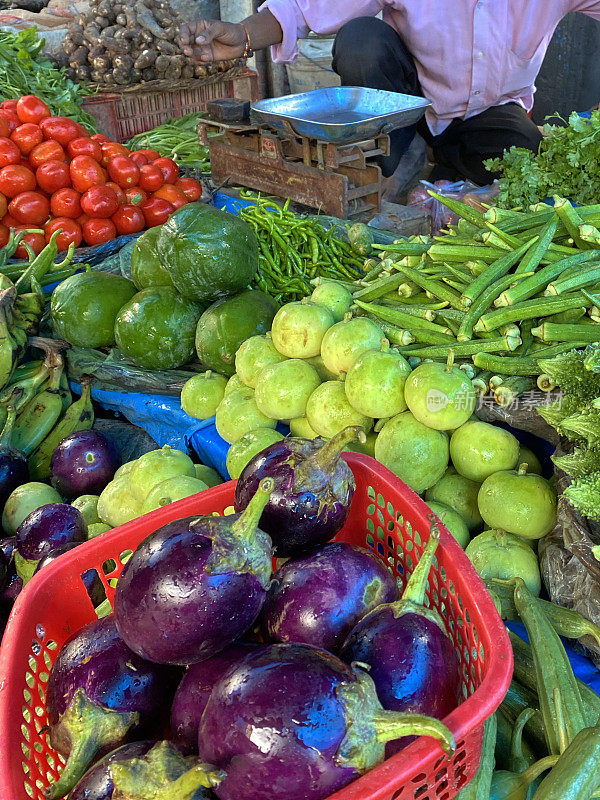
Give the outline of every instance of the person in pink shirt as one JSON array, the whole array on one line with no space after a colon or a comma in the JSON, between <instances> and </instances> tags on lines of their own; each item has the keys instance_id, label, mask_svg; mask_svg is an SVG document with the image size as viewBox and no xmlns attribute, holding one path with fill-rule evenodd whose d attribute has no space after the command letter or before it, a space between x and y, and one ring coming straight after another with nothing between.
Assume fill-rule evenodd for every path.
<instances>
[{"instance_id":1,"label":"person in pink shirt","mask_svg":"<svg viewBox=\"0 0 600 800\"><path fill-rule=\"evenodd\" d=\"M181 34L182 52L202 62L234 58L271 45L275 62L292 62L297 54L297 40L312 31L318 34L336 34L332 66L344 84L426 96L433 104L419 125L395 131L391 138L391 155L380 160L384 176L391 176L418 130L432 149L435 166L431 179L469 179L481 186L490 182L493 177L482 164L487 158L499 156L512 145L537 150L542 134L527 115L533 105L534 85L548 45L559 21L569 12L580 11L600 21L600 0L266 0L257 12L238 24L202 19L183 26Z\"/></svg>"}]
</instances>

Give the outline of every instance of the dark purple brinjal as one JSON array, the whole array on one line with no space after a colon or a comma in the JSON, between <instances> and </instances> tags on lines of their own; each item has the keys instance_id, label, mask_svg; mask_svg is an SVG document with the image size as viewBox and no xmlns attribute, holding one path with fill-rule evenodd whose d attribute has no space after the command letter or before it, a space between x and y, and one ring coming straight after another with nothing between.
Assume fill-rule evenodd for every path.
<instances>
[{"instance_id":1,"label":"dark purple brinjal","mask_svg":"<svg viewBox=\"0 0 600 800\"><path fill-rule=\"evenodd\" d=\"M261 629L266 640L285 642L301 642L314 645L335 653L340 648L349 632L364 615L382 603L389 603L398 598L398 590L395 578L388 567L372 553L367 550L341 542L331 542L294 560L288 561L275 572L261 615Z\"/></svg>"},{"instance_id":2,"label":"dark purple brinjal","mask_svg":"<svg viewBox=\"0 0 600 800\"><path fill-rule=\"evenodd\" d=\"M253 643L235 643L205 661L190 665L183 677L175 694L171 710L171 734L174 742L186 753L197 753L198 729L201 717L213 687L229 669L236 665L250 652L262 647L262 645Z\"/></svg>"},{"instance_id":3,"label":"dark purple brinjal","mask_svg":"<svg viewBox=\"0 0 600 800\"><path fill-rule=\"evenodd\" d=\"M0 513L10 495L16 488L29 481L29 471L26 457L23 453L12 446L12 435L16 414L15 408L10 405L7 409L8 416L0 437Z\"/></svg>"},{"instance_id":4,"label":"dark purple brinjal","mask_svg":"<svg viewBox=\"0 0 600 800\"><path fill-rule=\"evenodd\" d=\"M254 494L261 479L271 476L275 482L275 488L260 520L261 528L271 536L277 556L292 556L329 541L340 531L346 521L355 489L354 474L340 455L344 447L357 439L364 440L365 434L359 426L349 426L328 441L318 437L313 440L289 437L264 449L249 462L239 477L235 492L235 510L242 511Z\"/></svg>"},{"instance_id":5,"label":"dark purple brinjal","mask_svg":"<svg viewBox=\"0 0 600 800\"><path fill-rule=\"evenodd\" d=\"M124 743L132 732L159 727L179 677L179 672L141 659L127 647L117 633L114 618L110 616L88 623L63 645L51 669L47 692L47 707L51 745L68 759L59 779L46 790L46 796L52 800L63 797L74 787L97 756L107 752Z\"/></svg>"},{"instance_id":6,"label":"dark purple brinjal","mask_svg":"<svg viewBox=\"0 0 600 800\"><path fill-rule=\"evenodd\" d=\"M452 640L446 631L443 621L436 610L424 607L425 589L439 539L439 529L432 523L428 543L399 601L379 606L361 619L347 637L340 654L347 663L361 662L369 666L369 673L375 684L378 696L384 708L395 711L405 711L427 715L442 719L458 705L461 695L462 678L459 660ZM390 742L386 750L388 756L396 752L410 742Z\"/></svg>"},{"instance_id":7,"label":"dark purple brinjal","mask_svg":"<svg viewBox=\"0 0 600 800\"><path fill-rule=\"evenodd\" d=\"M69 795L68 800L112 800L114 787L111 775L109 771L111 764L131 761L132 758L139 758L143 756L157 743L153 740L133 742L121 746L109 753L91 767L84 775Z\"/></svg>"},{"instance_id":8,"label":"dark purple brinjal","mask_svg":"<svg viewBox=\"0 0 600 800\"><path fill-rule=\"evenodd\" d=\"M422 734L438 738L448 753L455 749L452 734L441 722L428 717L385 711L378 700L373 682L366 672L351 668L331 653L303 644L275 644L248 655L233 670L229 670L213 688L199 726L198 739L199 756L205 762L223 771L226 775L213 791L222 800L322 800L382 762L386 740L407 734ZM190 769L188 788L193 788L194 773Z\"/></svg>"},{"instance_id":9,"label":"dark purple brinjal","mask_svg":"<svg viewBox=\"0 0 600 800\"><path fill-rule=\"evenodd\" d=\"M50 467L52 486L64 496L68 498L75 498L85 494L99 495L112 479L121 462L118 449L113 441L98 430L84 430L75 432L63 439L53 452Z\"/></svg>"},{"instance_id":10,"label":"dark purple brinjal","mask_svg":"<svg viewBox=\"0 0 600 800\"><path fill-rule=\"evenodd\" d=\"M243 635L258 617L267 592L272 572L272 543L270 538L256 526L273 487L273 479L264 479L244 513L220 517L209 515L185 518L165 525L143 540L126 565L117 585L114 604L115 619L120 635L134 652L154 662L186 665L207 659Z\"/></svg>"},{"instance_id":11,"label":"dark purple brinjal","mask_svg":"<svg viewBox=\"0 0 600 800\"><path fill-rule=\"evenodd\" d=\"M0 591L3 591L8 581L9 575L9 562L4 553L0 548Z\"/></svg>"},{"instance_id":12,"label":"dark purple brinjal","mask_svg":"<svg viewBox=\"0 0 600 800\"><path fill-rule=\"evenodd\" d=\"M99 606L105 599L105 594L103 584L95 570L89 570L82 575L82 579L88 594L92 603L95 607ZM38 562L34 574L36 574L49 564L65 553L79 546L80 542L70 542L53 549Z\"/></svg>"}]
</instances>

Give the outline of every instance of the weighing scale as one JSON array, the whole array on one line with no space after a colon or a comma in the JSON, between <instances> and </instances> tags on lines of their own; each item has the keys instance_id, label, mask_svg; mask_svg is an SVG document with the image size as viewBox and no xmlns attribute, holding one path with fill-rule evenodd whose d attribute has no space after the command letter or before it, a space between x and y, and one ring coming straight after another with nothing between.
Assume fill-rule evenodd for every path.
<instances>
[{"instance_id":1,"label":"weighing scale","mask_svg":"<svg viewBox=\"0 0 600 800\"><path fill-rule=\"evenodd\" d=\"M213 182L218 185L226 182L243 186L267 194L283 197L344 220L368 211L372 215L380 211L382 182L380 169L374 161L377 156L389 155L389 132L417 123L430 103L427 99L378 90L353 87L335 87L255 102L250 108L231 100L215 101L208 106L209 116L201 118L199 125L200 142L209 147Z\"/></svg>"}]
</instances>

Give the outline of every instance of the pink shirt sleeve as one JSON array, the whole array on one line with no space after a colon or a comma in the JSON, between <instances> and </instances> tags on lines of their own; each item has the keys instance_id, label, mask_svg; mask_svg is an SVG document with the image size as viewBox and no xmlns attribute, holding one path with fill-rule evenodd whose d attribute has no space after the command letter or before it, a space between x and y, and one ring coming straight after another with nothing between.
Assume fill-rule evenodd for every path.
<instances>
[{"instance_id":1,"label":"pink shirt sleeve","mask_svg":"<svg viewBox=\"0 0 600 800\"><path fill-rule=\"evenodd\" d=\"M271 48L274 62L291 62L297 57L297 39L306 37L310 31L320 34L329 34L337 32L345 23L357 17L366 16L376 17L386 3L386 0L342 0L338 2L334 0L267 0L258 10L269 9L281 26L283 33L282 43Z\"/></svg>"},{"instance_id":2,"label":"pink shirt sleeve","mask_svg":"<svg viewBox=\"0 0 600 800\"><path fill-rule=\"evenodd\" d=\"M598 20L600 20L600 0L573 0L569 3L569 7L568 11L573 12L578 11Z\"/></svg>"}]
</instances>

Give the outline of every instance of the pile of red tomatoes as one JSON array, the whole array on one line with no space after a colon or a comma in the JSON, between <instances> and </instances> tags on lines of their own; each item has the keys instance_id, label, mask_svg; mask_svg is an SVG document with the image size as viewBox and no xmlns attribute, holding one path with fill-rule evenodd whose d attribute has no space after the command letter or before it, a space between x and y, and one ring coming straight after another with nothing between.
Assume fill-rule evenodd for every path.
<instances>
[{"instance_id":1,"label":"pile of red tomatoes","mask_svg":"<svg viewBox=\"0 0 600 800\"><path fill-rule=\"evenodd\" d=\"M132 234L163 223L175 209L199 199L202 193L201 183L191 178L180 177L177 164L170 158L161 157L157 151L147 149L132 151L100 134L90 135L86 129L69 118L52 116L46 104L35 96L29 95L16 100L6 100L0 104L0 247L7 243L11 229L40 229L44 233L30 233L23 238L36 253L40 252L55 231L62 230L57 239L58 250L65 250L71 245L97 245L124 234ZM22 247L17 252L17 257L27 257L27 251Z\"/></svg>"}]
</instances>

